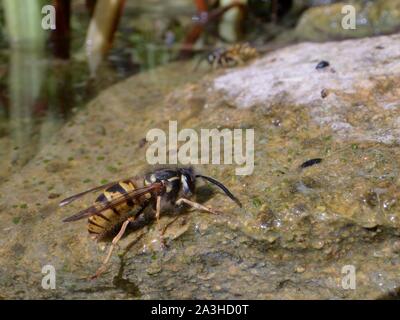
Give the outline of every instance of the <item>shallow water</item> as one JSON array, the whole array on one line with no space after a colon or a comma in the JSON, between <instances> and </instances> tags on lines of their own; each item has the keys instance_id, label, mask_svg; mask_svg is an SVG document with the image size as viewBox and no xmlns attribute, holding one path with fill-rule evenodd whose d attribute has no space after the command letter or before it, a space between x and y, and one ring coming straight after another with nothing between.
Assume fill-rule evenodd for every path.
<instances>
[{"instance_id":1,"label":"shallow water","mask_svg":"<svg viewBox=\"0 0 400 320\"><path fill-rule=\"evenodd\" d=\"M129 3L126 7L115 36L113 47L97 71L95 78L91 78L86 61L83 57L83 48L89 17L82 2L73 6L71 54L72 58L64 61L55 59L51 53L51 48L47 48L43 54L40 50L32 50L25 48L10 49L4 41L0 43L0 180L2 183L10 173L17 171L33 158L42 147L47 144L69 118L84 107L87 102L107 87L132 75L167 63L176 58L179 47L178 43L184 35L183 25L190 23L194 8L184 1L172 3L155 1L153 6L142 6ZM156 84L158 79L154 76L153 80Z\"/></svg>"}]
</instances>

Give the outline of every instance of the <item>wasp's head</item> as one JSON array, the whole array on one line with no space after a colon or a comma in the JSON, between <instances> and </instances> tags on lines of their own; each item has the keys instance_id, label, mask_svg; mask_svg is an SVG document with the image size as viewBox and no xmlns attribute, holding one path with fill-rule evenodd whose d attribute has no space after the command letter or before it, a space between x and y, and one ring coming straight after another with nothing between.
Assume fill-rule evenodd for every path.
<instances>
[{"instance_id":1,"label":"wasp's head","mask_svg":"<svg viewBox=\"0 0 400 320\"><path fill-rule=\"evenodd\" d=\"M220 59L220 57L224 55L225 51L225 49L223 48L218 48L213 51L208 53L207 57L207 61L211 64L213 64L215 61Z\"/></svg>"},{"instance_id":2,"label":"wasp's head","mask_svg":"<svg viewBox=\"0 0 400 320\"><path fill-rule=\"evenodd\" d=\"M212 53L209 53L207 56L207 60L209 64L213 64L213 62L214 62L216 58L216 54Z\"/></svg>"},{"instance_id":3,"label":"wasp's head","mask_svg":"<svg viewBox=\"0 0 400 320\"><path fill-rule=\"evenodd\" d=\"M164 168L156 170L145 175L144 185L148 185L157 182L162 182L165 187L165 192L167 196L167 199L173 200L182 192L182 196L189 197L193 195L195 190L195 181L196 179L194 170L190 167L186 167L184 168Z\"/></svg>"}]
</instances>

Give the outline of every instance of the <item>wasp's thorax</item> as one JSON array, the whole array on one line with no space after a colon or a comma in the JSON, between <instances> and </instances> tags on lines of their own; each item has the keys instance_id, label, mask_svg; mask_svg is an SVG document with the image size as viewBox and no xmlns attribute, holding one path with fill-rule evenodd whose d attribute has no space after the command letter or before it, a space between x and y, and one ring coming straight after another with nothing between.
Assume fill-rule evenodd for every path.
<instances>
[{"instance_id":1,"label":"wasp's thorax","mask_svg":"<svg viewBox=\"0 0 400 320\"><path fill-rule=\"evenodd\" d=\"M149 185L156 182L160 182L164 184L164 189L161 195L166 198L169 202L173 202L180 197L190 198L194 194L195 190L195 185L196 177L193 168L189 168L167 169L160 169L152 172L145 175L144 185Z\"/></svg>"},{"instance_id":2,"label":"wasp's thorax","mask_svg":"<svg viewBox=\"0 0 400 320\"><path fill-rule=\"evenodd\" d=\"M241 207L240 201L221 183L213 178L197 174L192 167L184 167L186 168L168 169L161 169L145 174L144 185L149 185L153 183L159 182L163 183L165 187L161 195L166 198L169 202L174 203L178 199L182 197L189 198L195 193L197 178L201 178L217 186L223 190L225 194Z\"/></svg>"}]
</instances>

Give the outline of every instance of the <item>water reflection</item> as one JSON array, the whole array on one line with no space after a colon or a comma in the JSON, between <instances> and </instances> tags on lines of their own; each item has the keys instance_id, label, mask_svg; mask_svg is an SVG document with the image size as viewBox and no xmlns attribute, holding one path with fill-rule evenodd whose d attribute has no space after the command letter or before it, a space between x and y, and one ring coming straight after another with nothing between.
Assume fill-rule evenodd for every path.
<instances>
[{"instance_id":1,"label":"water reflection","mask_svg":"<svg viewBox=\"0 0 400 320\"><path fill-rule=\"evenodd\" d=\"M8 81L9 101L9 129L11 141L10 163L14 166L19 167L25 164L31 158L38 143L37 136L35 132L35 114L42 111L44 102L41 98L42 88L45 80L46 66L43 59L43 50L40 48L25 48L15 47L11 49Z\"/></svg>"},{"instance_id":2,"label":"water reflection","mask_svg":"<svg viewBox=\"0 0 400 320\"><path fill-rule=\"evenodd\" d=\"M169 22L176 20L176 16L162 16L163 25L166 29L161 32L154 32L160 25L154 17L154 12L140 14L136 11L127 10L123 16L119 30L116 34L113 47L104 61L99 64L96 77L91 78L87 61L83 59L79 49L84 43L86 29L90 16L86 15L86 22L72 22L73 28L73 53L70 60L60 60L53 57L54 48L29 47L25 42L23 47L17 46L0 49L0 183L7 179L7 176L13 172L17 172L32 159L43 146L49 143L65 122L76 110L82 107L92 98L102 90L118 81L144 70L148 70L169 62L177 55L178 45L164 40L163 32L171 31L170 27L177 27L177 23ZM139 23L138 20L155 21L142 30L132 27L131 21ZM178 25L182 33L182 25ZM158 17L164 14L160 11ZM138 19L132 20L132 15Z\"/></svg>"}]
</instances>

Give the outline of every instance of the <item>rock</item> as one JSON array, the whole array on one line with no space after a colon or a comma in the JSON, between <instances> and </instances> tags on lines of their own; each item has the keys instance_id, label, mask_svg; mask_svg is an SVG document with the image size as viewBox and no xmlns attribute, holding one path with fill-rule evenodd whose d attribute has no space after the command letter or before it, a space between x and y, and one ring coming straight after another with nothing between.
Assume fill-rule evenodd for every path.
<instances>
[{"instance_id":1,"label":"rock","mask_svg":"<svg viewBox=\"0 0 400 320\"><path fill-rule=\"evenodd\" d=\"M297 268L296 266L295 272L300 273L302 273L306 271L306 268L302 266L298 266Z\"/></svg>"},{"instance_id":2,"label":"rock","mask_svg":"<svg viewBox=\"0 0 400 320\"><path fill-rule=\"evenodd\" d=\"M288 47L266 56L247 68L237 70L218 77L214 81L214 89L222 93L227 103L242 108L258 106L268 109L277 104L288 105L300 105L309 110L309 115L315 123L332 129L335 133L343 138L354 138L361 137L365 141L380 141L388 143L398 141L399 135L397 112L400 105L397 98L400 94L398 77L400 70L400 46L395 44L400 38L399 34L390 37L386 37L319 44L307 43ZM315 66L322 59L329 61L331 66L320 70L315 70ZM320 92L326 89L330 94L322 99ZM378 46L386 48L378 50ZM374 122L366 122L367 119Z\"/></svg>"},{"instance_id":3,"label":"rock","mask_svg":"<svg viewBox=\"0 0 400 320\"><path fill-rule=\"evenodd\" d=\"M296 35L301 40L323 41L336 39L357 38L393 32L397 31L400 26L400 3L397 1L384 0L370 1L361 1L343 2L309 8L301 16L296 28ZM342 20L345 15L342 12L342 8L349 4L353 5L356 11L356 29L345 29L341 27Z\"/></svg>"},{"instance_id":4,"label":"rock","mask_svg":"<svg viewBox=\"0 0 400 320\"><path fill-rule=\"evenodd\" d=\"M398 164L400 160L399 138L400 112L398 103L400 42L399 35L321 44L304 43L271 53L240 69L214 71L206 75L192 72L192 64L175 64L133 77L106 90L64 127L51 145L45 146L31 162L0 185L0 224L2 228L0 239L0 294L2 298L69 299L120 299L124 298L163 299L205 298L288 299L333 299L352 298L373 299L391 295L400 287L398 248L400 221ZM208 205L221 210L224 214L212 215L196 211L185 213L175 221L172 216L162 216L161 224L168 227L167 251L160 252L157 245L158 233L154 223L125 235L111 260L109 271L95 281L85 281L98 268L107 251L109 242L97 244L88 237L85 221L62 223L62 219L91 204L96 195L89 196L60 209L57 205L61 198L97 185L104 179L109 181L142 173L146 170L145 147L140 142L151 128L168 129L168 120L178 120L178 128L255 128L255 167L251 176L235 176L235 166L204 165L200 169L225 183L243 202L242 210L220 193L202 185L199 198ZM356 268L357 290L345 290L342 286L342 267L352 265ZM56 290L42 289L42 267L50 264L56 269ZM331 66L318 70L314 67L322 60L329 61ZM321 158L315 165L300 168L307 160ZM53 170L43 158L60 165ZM321 92L325 87L330 94L323 99ZM104 125L107 135L95 130ZM49 191L62 197L49 199Z\"/></svg>"}]
</instances>

